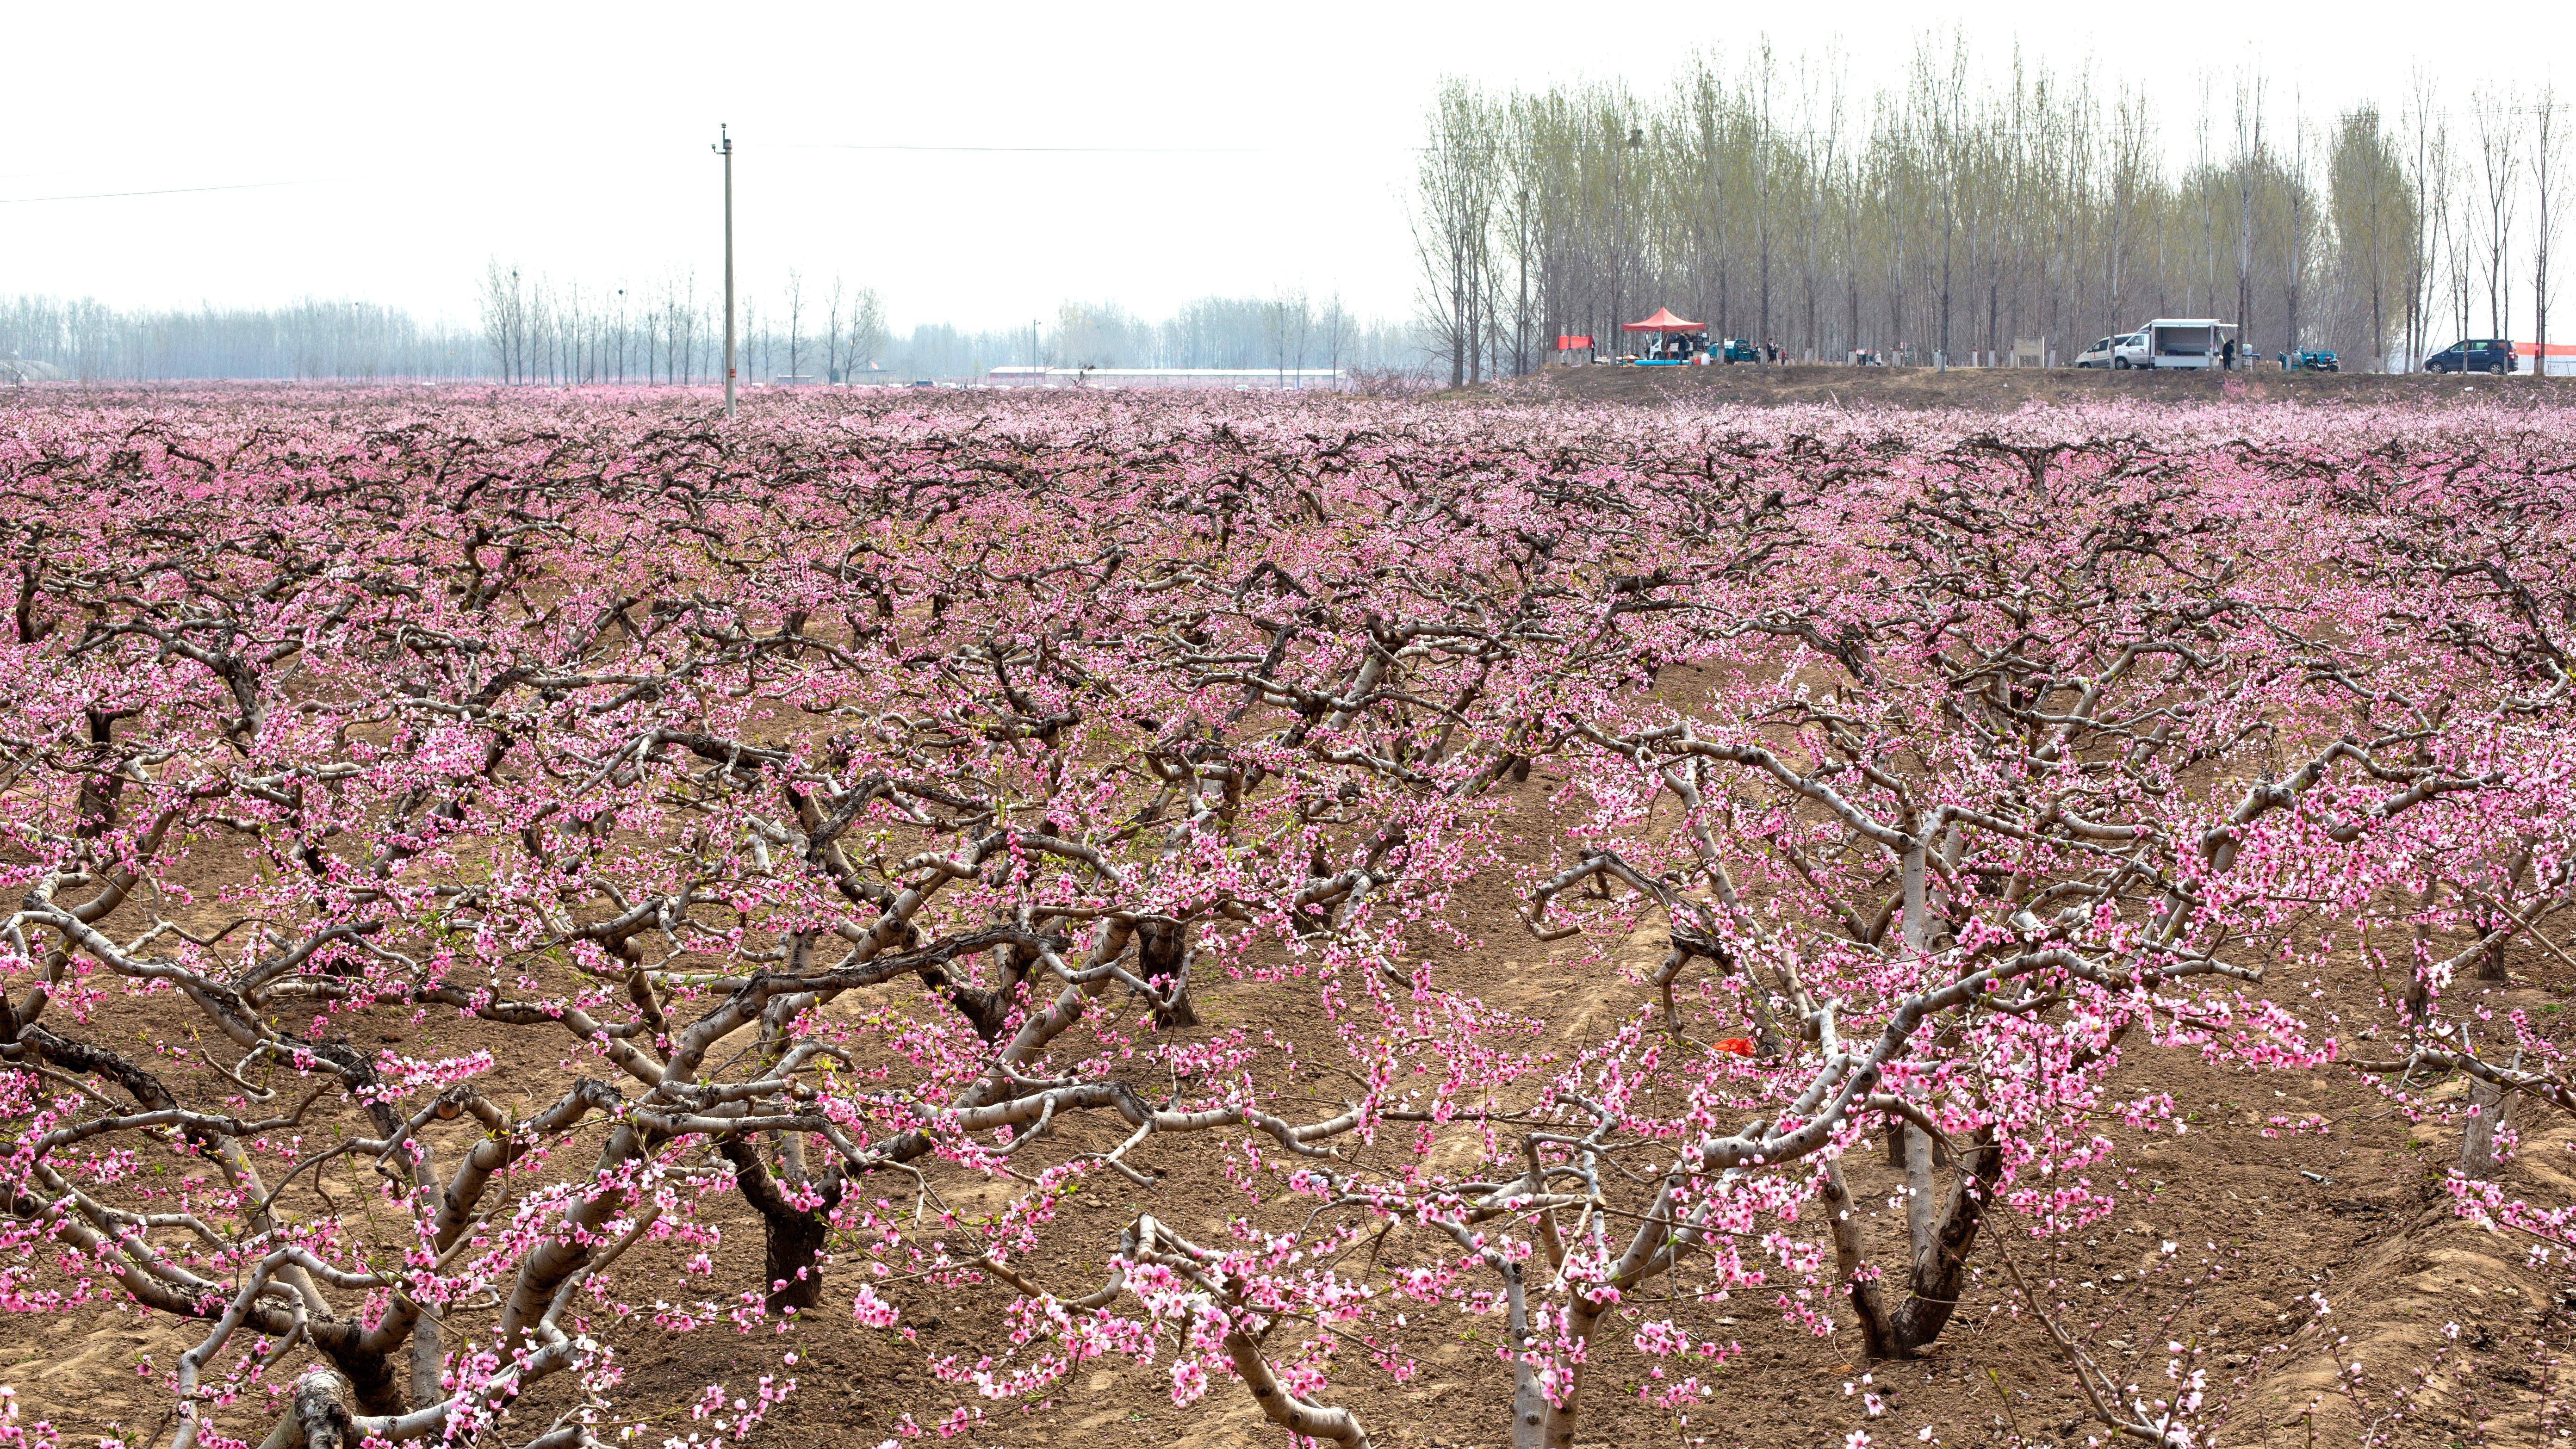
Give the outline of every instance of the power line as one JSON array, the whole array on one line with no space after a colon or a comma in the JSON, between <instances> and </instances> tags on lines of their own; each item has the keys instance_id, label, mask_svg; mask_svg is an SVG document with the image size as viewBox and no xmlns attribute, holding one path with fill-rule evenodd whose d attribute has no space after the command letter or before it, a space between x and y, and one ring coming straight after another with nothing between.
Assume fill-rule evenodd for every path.
<instances>
[{"instance_id":1,"label":"power line","mask_svg":"<svg viewBox=\"0 0 2576 1449\"><path fill-rule=\"evenodd\" d=\"M138 197L279 188L321 184L325 184L322 179L302 180L112 192L11 198L0 198L0 204L24 204Z\"/></svg>"},{"instance_id":2,"label":"power line","mask_svg":"<svg viewBox=\"0 0 2576 1449\"><path fill-rule=\"evenodd\" d=\"M790 145L782 149L812 149L885 152L1059 154L1260 154L1271 148L1239 147L1128 147L1106 146L964 146L885 144L823 144Z\"/></svg>"}]
</instances>

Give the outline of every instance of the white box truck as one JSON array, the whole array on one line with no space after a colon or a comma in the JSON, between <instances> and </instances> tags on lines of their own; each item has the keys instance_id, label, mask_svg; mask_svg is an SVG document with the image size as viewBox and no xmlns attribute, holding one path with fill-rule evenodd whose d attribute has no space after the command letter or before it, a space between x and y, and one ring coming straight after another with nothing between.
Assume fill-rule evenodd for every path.
<instances>
[{"instance_id":1,"label":"white box truck","mask_svg":"<svg viewBox=\"0 0 2576 1449\"><path fill-rule=\"evenodd\" d=\"M2225 342L2237 327L2214 319L2153 319L2138 331L2146 342L2143 355L2131 365L2167 369L2209 369L2222 367Z\"/></svg>"}]
</instances>

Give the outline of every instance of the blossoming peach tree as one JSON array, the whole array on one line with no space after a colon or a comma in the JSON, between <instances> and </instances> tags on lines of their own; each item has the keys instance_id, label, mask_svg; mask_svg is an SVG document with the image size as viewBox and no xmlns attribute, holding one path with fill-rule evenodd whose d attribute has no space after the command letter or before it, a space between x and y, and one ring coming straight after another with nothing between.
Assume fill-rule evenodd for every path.
<instances>
[{"instance_id":1,"label":"blossoming peach tree","mask_svg":"<svg viewBox=\"0 0 2576 1449\"><path fill-rule=\"evenodd\" d=\"M2502 442L2384 450L2246 410L2159 432L2070 416L2010 434L1781 415L1690 430L1550 409L1477 417L1396 404L1003 403L921 413L814 406L738 422L616 397L473 409L285 394L207 397L190 410L21 408L0 438L15 593L0 660L15 707L0 728L0 1109L8 1119L6 1306L34 1314L109 1295L189 1331L175 1363L149 1364L171 1448L482 1439L534 1448L745 1434L800 1386L792 1346L753 1391L642 1385L629 1372L640 1333L865 1328L902 1343L922 1302L991 1322L988 1353L922 1353L946 1400L897 1428L962 1432L1101 1360L1149 1364L1177 1401L1241 1391L1288 1436L1367 1444L1355 1391L1413 1377L1441 1324L1491 1318L1511 1443L1571 1445L1604 1354L1636 1361L1646 1400L1679 1416L1725 1393L1722 1310L1740 1295L1889 1360L1933 1345L1995 1250L2031 1315L2050 1315L2010 1245L2089 1224L2115 1205L2104 1119L2180 1133L2169 1102L2116 1089L2122 1050L2147 1041L2250 1071L2334 1062L2338 1033L2274 979L2356 943L2383 983L2398 1061L2363 1063L2413 1101L2435 1071L2576 1107L2543 1042L2460 1020L2449 983L2570 907L2566 542L2552 485ZM2147 1442L2184 1444L2206 1383L2182 1360L2155 1393L2112 1384L2070 1347L2101 1419ZM1515 970L1590 971L1604 1024L1558 1040L1494 989ZM2463 1175L2464 1201L2564 1247L2564 1220ZM748 1256L729 1218L762 1238L754 1286L725 1302L697 1282ZM1638 963L1544 943L1644 929L1660 946Z\"/></svg>"}]
</instances>

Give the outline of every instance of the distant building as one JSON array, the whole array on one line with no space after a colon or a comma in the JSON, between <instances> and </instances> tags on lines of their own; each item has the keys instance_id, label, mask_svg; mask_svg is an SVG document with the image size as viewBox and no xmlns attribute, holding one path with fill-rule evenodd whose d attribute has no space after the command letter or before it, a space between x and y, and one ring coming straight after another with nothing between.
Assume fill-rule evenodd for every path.
<instances>
[{"instance_id":1,"label":"distant building","mask_svg":"<svg viewBox=\"0 0 2576 1449\"><path fill-rule=\"evenodd\" d=\"M2535 344L2516 342L2515 346L2517 358L2517 370L2525 372L2537 371L2547 376L2576 376L2576 344L2547 344L2545 360L2539 354L2540 350Z\"/></svg>"},{"instance_id":2,"label":"distant building","mask_svg":"<svg viewBox=\"0 0 2576 1449\"><path fill-rule=\"evenodd\" d=\"M1344 370L1328 368L1065 368L1030 365L1008 365L992 368L985 376L986 385L997 387L1100 388L1222 388L1265 390L1335 389L1345 380Z\"/></svg>"}]
</instances>

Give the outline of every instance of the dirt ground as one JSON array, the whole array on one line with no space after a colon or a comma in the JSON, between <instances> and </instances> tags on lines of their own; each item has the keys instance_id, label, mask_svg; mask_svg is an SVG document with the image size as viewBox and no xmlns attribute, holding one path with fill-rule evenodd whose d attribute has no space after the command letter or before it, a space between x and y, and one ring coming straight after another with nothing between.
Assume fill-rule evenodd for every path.
<instances>
[{"instance_id":1,"label":"dirt ground","mask_svg":"<svg viewBox=\"0 0 2576 1449\"><path fill-rule=\"evenodd\" d=\"M2285 401L2313 405L2437 404L2456 399L2576 402L2576 378L2294 373L2259 371L2228 373L1953 368L1735 365L1686 368L1556 367L1496 386L1506 393L1624 403L1757 406L1786 404L2007 412L2026 406L2135 400L2167 405L2200 401Z\"/></svg>"},{"instance_id":2,"label":"dirt ground","mask_svg":"<svg viewBox=\"0 0 2576 1449\"><path fill-rule=\"evenodd\" d=\"M1718 1372L1719 1396L1684 1422L1638 1402L1645 1363L1614 1333L1594 1360L1582 1445L1843 1446L1856 1428L1879 1444L2082 1445L2100 1437L2063 1363L2003 1280L2001 1252L2072 1307L2061 1323L2122 1381L2160 1386L2173 1352L2209 1374L2208 1441L2221 1445L2533 1445L2558 1442L2568 1390L2561 1361L2576 1325L2514 1243L2457 1221L2438 1185L2457 1133L2408 1123L2353 1070L2253 1075L2218 1070L2187 1053L2131 1050L2112 1086L2117 1096L2170 1092L2190 1127L2181 1139L2102 1126L2120 1144L2121 1212L2054 1249L2007 1231L1980 1242L1978 1280L1933 1356L1913 1364L1865 1364L1850 1331L1820 1339L1785 1324L1767 1296L1751 1294L1724 1320L1747 1352ZM726 1239L696 1332L669 1333L627 1323L624 1407L654 1416L639 1443L689 1431L688 1403L713 1379L740 1393L761 1373L797 1377L798 1387L752 1441L795 1449L872 1445L943 1416L962 1394L924 1368L922 1349L972 1358L999 1348L1006 1292L991 1288L889 1290L921 1348L827 1310L810 1323L739 1332L719 1316L759 1271L758 1223L730 1197L711 1203ZM138 1370L161 1376L202 1331L94 1300L56 1318L0 1317L0 1378L72 1445L166 1440L168 1400ZM1621 940L1538 944L1515 925L1499 886L1464 903L1479 943L1466 953L1424 936L1417 948L1444 952L1464 988L1527 1016L1541 1041L1575 1041L1649 1005L1640 977L1665 951L1659 924ZM994 1405L958 1442L1018 1449L1104 1441L1219 1449L1286 1444L1231 1382L1184 1410L1171 1404L1162 1367L1111 1359L1087 1364L1041 1406ZM1410 1384L1362 1370L1338 1376L1331 1398L1356 1410L1378 1445L1472 1449L1504 1443L1510 1382L1487 1325L1445 1320ZM1094 1184L1062 1218L1061 1257L1023 1265L1059 1294L1095 1287L1118 1228L1143 1209L1216 1237L1226 1184L1198 1154L1138 1158L1164 1175L1154 1190ZM448 1050L492 1048L514 1083L569 1073L555 1042L520 1031L379 1009L350 1034L396 1044L435 1030ZM1204 1032L1252 1023L1295 1031L1314 1008L1292 988L1212 980L1200 999ZM2576 1123L2534 1121L2506 1181L2549 1202L2576 1198ZM2514 981L2462 986L2546 1022L2564 1022L2576 975L2535 949L2514 958ZM2379 1016L2365 973L2321 976L2312 1008L2356 1024ZM162 1000L130 1000L116 1033L156 1037L187 1028ZM1520 788L1526 856L1550 848L1544 772ZM1886 1219L1896 1176L1872 1156L1851 1161L1855 1192ZM266 1426L275 1408L236 1403L218 1414L228 1437ZM520 1409L532 1433L558 1410L559 1379ZM988 1184L941 1181L952 1207L1000 1201ZM301 1365L299 1353L269 1377L281 1388Z\"/></svg>"},{"instance_id":3,"label":"dirt ground","mask_svg":"<svg viewBox=\"0 0 2576 1449\"><path fill-rule=\"evenodd\" d=\"M2073 1308L2061 1323L2106 1370L2155 1392L2173 1358L2209 1376L2202 1441L2224 1446L2547 1445L2569 1437L2576 1298L2526 1263L2519 1243L2461 1222L2440 1185L2459 1147L2455 1129L2411 1123L2350 1067L2262 1075L2222 1070L2189 1053L2130 1049L2111 1085L2114 1097L2169 1093L2190 1129L2180 1138L2100 1124L2118 1146L2121 1211L2070 1242L2040 1245L2008 1214L1977 1247L1978 1277L1933 1356L1913 1364L1865 1364L1854 1331L1818 1339L1785 1323L1767 1296L1747 1294L1727 1325L1747 1352L1717 1372L1718 1396L1683 1422L1638 1400L1646 1364L1619 1333L1606 1332L1591 1371L1581 1444L1828 1449L1860 1429L1877 1445L2072 1446L2104 1441L2064 1363L2002 1277L2005 1256ZM797 1389L749 1441L789 1449L875 1445L972 1397L925 1368L923 1349L971 1360L1001 1347L1006 1289L911 1286L887 1290L919 1346L848 1317L855 1270L829 1281L815 1320L738 1332L721 1311L757 1286L759 1225L737 1198L711 1203L726 1239L693 1333L627 1323L622 1406L653 1416L635 1444L690 1433L689 1402L712 1380L740 1394L762 1373L796 1377ZM2010 408L2083 399L2273 397L2336 405L2490 392L2576 402L2566 381L2411 378L1737 368L1555 371L1510 386L1608 401ZM0 1314L0 1380L71 1446L166 1443L169 1399L156 1383L203 1330L95 1298L50 1318ZM1526 1016L1536 1042L1573 1042L1648 1007L1642 976L1666 951L1660 925L1621 941L1534 942L1497 884L1463 898L1471 950L1423 935L1461 989ZM995 1405L955 1443L1016 1449L1109 1442L1225 1449L1288 1443L1230 1381L1186 1409L1172 1405L1164 1365L1090 1362L1042 1405ZM1480 1449L1505 1442L1510 1382L1492 1328L1445 1317L1406 1384L1352 1364L1327 1397L1355 1411L1380 1446ZM1146 1146L1134 1160L1162 1174L1153 1190L1095 1181L1060 1216L1059 1257L1023 1266L1066 1297L1098 1285L1120 1226L1150 1210L1184 1232L1222 1235L1227 1183L1206 1155ZM380 1008L348 1028L360 1045L409 1043L433 1031L445 1053L487 1047L503 1060L495 1079L535 1086L573 1074L561 1038ZM2453 992L2569 1033L2576 968L2540 947L2519 948L2507 982L2460 982ZM1312 1000L1291 987L1211 979L1198 988L1202 1033L1255 1024L1292 1034L1325 1031ZM2576 1124L2528 1108L2520 1151L2501 1173L2510 1191L2556 1205L2576 1200ZM2380 1053L2358 1030L2383 1016L2369 976L2348 959L2313 982L2274 982L2267 991L2338 1021L2344 1057ZM125 998L106 1037L176 1040L192 1028L163 998ZM1519 788L1521 860L1556 848L1543 770ZM1855 1194L1886 1218L1895 1176L1873 1157L1851 1162ZM532 1397L516 1419L535 1433L564 1402L562 1379ZM265 1430L272 1404L221 1406L227 1435ZM1001 1200L992 1185L948 1178L938 1188L965 1210ZM268 1376L280 1390L305 1361L297 1354ZM182 881L210 900L213 877Z\"/></svg>"}]
</instances>

